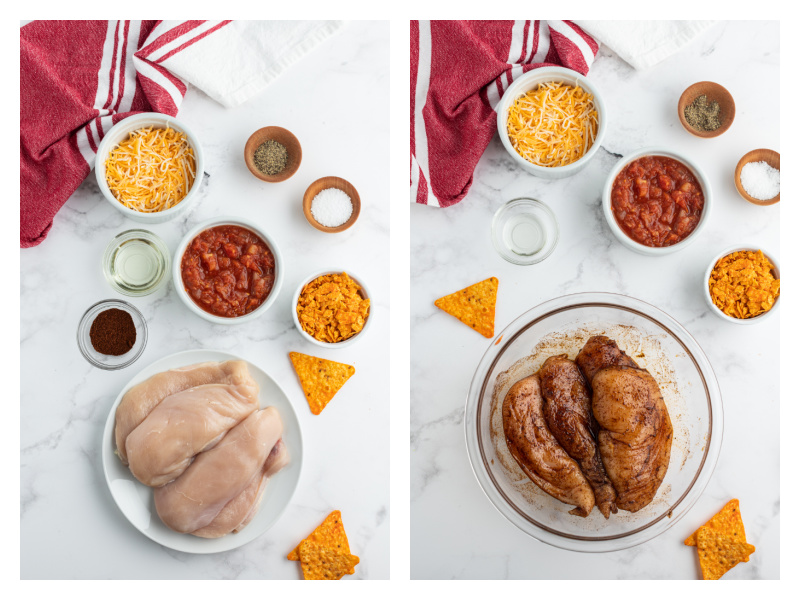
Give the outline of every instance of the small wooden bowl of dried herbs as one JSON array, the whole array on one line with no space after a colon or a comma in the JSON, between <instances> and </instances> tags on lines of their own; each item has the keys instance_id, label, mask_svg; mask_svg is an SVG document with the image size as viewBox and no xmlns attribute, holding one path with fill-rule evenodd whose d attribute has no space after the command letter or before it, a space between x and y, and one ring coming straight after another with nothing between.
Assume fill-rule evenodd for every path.
<instances>
[{"instance_id":1,"label":"small wooden bowl of dried herbs","mask_svg":"<svg viewBox=\"0 0 800 600\"><path fill-rule=\"evenodd\" d=\"M717 137L729 129L735 117L735 104L733 98L726 88L714 82L704 81L689 86L683 93L678 102L678 113L681 124L688 132L697 137L704 138L710 138Z\"/></svg>"},{"instance_id":2,"label":"small wooden bowl of dried herbs","mask_svg":"<svg viewBox=\"0 0 800 600\"><path fill-rule=\"evenodd\" d=\"M287 129L276 126L268 126L255 131L246 142L244 153L245 163L252 174L262 181L273 183L285 181L296 173L302 160L302 150L299 140Z\"/></svg>"}]
</instances>

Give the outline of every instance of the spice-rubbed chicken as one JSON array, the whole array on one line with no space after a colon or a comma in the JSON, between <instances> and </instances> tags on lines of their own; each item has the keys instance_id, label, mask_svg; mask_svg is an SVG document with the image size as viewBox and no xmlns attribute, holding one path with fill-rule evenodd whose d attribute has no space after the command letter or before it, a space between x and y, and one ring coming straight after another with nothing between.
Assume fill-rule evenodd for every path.
<instances>
[{"instance_id":1,"label":"spice-rubbed chicken","mask_svg":"<svg viewBox=\"0 0 800 600\"><path fill-rule=\"evenodd\" d=\"M612 513L618 512L615 502L617 493L606 475L595 438L597 426L592 415L591 399L583 376L575 363L563 355L549 357L543 364L539 372L542 393L544 400L544 416L550 431L569 456L575 460L594 491L596 506L607 520Z\"/></svg>"},{"instance_id":2,"label":"spice-rubbed chicken","mask_svg":"<svg viewBox=\"0 0 800 600\"><path fill-rule=\"evenodd\" d=\"M594 336L589 339L576 357L575 361L591 388L591 383L594 376L600 369L612 366L626 366L638 368L637 363L618 347L615 341L605 336Z\"/></svg>"},{"instance_id":3,"label":"spice-rubbed chicken","mask_svg":"<svg viewBox=\"0 0 800 600\"><path fill-rule=\"evenodd\" d=\"M512 455L527 476L541 489L562 502L576 506L570 513L583 517L589 514L595 503L595 496L589 483L577 464L559 444L548 428L543 413L543 401L539 377L534 374L515 383L506 394L503 404L503 420L506 443Z\"/></svg>"},{"instance_id":4,"label":"spice-rubbed chicken","mask_svg":"<svg viewBox=\"0 0 800 600\"><path fill-rule=\"evenodd\" d=\"M588 341L576 358L577 363L591 385L593 414L600 428L597 438L600 454L607 474L617 492L616 504L620 509L636 512L651 502L666 474L670 457L673 431L670 418L657 383L648 371L639 368L634 361L618 348L615 342L604 336L595 336Z\"/></svg>"}]
</instances>

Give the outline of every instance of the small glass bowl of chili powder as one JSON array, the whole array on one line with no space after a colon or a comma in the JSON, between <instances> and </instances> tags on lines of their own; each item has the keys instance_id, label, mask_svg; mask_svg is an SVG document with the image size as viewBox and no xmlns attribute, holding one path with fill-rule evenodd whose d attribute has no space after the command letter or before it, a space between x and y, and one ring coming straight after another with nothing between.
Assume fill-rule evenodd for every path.
<instances>
[{"instance_id":1,"label":"small glass bowl of chili powder","mask_svg":"<svg viewBox=\"0 0 800 600\"><path fill-rule=\"evenodd\" d=\"M108 299L98 302L87 309L80 321L77 332L77 342L82 355L94 366L106 370L118 370L133 364L142 354L146 346L148 335L147 326L143 316L133 305L121 300Z\"/></svg>"}]
</instances>

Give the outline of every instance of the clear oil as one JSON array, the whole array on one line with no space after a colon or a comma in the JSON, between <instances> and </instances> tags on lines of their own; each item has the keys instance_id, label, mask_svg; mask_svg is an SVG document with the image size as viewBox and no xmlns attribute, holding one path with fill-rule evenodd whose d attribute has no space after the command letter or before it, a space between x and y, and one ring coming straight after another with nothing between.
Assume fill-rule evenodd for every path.
<instances>
[{"instance_id":1,"label":"clear oil","mask_svg":"<svg viewBox=\"0 0 800 600\"><path fill-rule=\"evenodd\" d=\"M163 276L166 265L161 253L153 243L145 239L131 239L122 243L113 253L111 259L111 275L114 281L123 289L134 294L146 293L158 285Z\"/></svg>"}]
</instances>

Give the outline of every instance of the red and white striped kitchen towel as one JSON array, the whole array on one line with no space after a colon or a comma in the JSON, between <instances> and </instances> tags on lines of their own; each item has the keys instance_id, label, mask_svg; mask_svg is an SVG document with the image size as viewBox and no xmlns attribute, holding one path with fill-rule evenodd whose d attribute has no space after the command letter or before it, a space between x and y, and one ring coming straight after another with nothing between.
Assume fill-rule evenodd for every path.
<instances>
[{"instance_id":1,"label":"red and white striped kitchen towel","mask_svg":"<svg viewBox=\"0 0 800 600\"><path fill-rule=\"evenodd\" d=\"M304 54L341 27L340 21L34 21L20 28L20 247L29 247L41 243L51 227L54 216L93 168L97 144L114 123L134 113L152 111L175 116L190 83L226 106L234 106L254 96Z\"/></svg>"},{"instance_id":2,"label":"red and white striped kitchen towel","mask_svg":"<svg viewBox=\"0 0 800 600\"><path fill-rule=\"evenodd\" d=\"M449 207L464 198L471 185L474 168L496 131L496 106L505 90L518 76L535 68L550 65L567 67L586 75L598 51L598 43L571 21L411 21L411 201L432 206Z\"/></svg>"}]
</instances>

